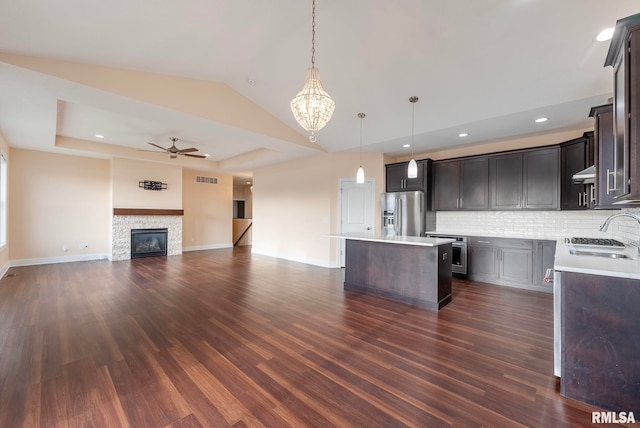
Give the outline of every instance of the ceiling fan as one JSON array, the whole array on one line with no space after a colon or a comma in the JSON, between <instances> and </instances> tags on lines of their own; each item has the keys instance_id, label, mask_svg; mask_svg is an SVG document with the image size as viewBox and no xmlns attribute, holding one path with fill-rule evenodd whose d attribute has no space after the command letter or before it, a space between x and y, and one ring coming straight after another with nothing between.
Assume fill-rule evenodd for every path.
<instances>
[{"instance_id":1,"label":"ceiling fan","mask_svg":"<svg viewBox=\"0 0 640 428\"><path fill-rule=\"evenodd\" d=\"M174 159L178 157L178 155L182 155L190 157L201 158L205 158L208 156L196 154L191 153L199 150L193 147L184 149L178 149L176 146L176 142L180 140L175 137L170 137L170 140L172 143L171 147L165 148L156 144L152 143L147 143L153 146L160 149L170 155L170 159Z\"/></svg>"}]
</instances>

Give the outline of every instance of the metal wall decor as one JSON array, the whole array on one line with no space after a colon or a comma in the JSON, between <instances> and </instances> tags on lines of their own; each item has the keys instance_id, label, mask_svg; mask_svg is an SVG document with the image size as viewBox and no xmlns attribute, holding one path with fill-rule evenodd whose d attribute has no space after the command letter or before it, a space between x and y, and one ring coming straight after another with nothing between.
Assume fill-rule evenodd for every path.
<instances>
[{"instance_id":1,"label":"metal wall decor","mask_svg":"<svg viewBox=\"0 0 640 428\"><path fill-rule=\"evenodd\" d=\"M145 180L139 182L139 188L143 188L145 190L154 190L158 191L162 190L167 189L167 184L159 181Z\"/></svg>"}]
</instances>

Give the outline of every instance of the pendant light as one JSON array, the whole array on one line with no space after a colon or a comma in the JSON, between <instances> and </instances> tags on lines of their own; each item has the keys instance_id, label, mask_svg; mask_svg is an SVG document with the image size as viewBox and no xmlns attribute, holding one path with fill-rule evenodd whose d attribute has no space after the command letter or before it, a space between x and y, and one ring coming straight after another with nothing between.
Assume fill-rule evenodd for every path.
<instances>
[{"instance_id":1,"label":"pendant light","mask_svg":"<svg viewBox=\"0 0 640 428\"><path fill-rule=\"evenodd\" d=\"M414 131L415 109L415 104L418 100L418 96L413 96L408 99L412 104L412 118L411 141L411 154L412 158L408 164L407 177L410 178L417 178L418 174L417 162L413 158L414 148Z\"/></svg>"},{"instance_id":2,"label":"pendant light","mask_svg":"<svg viewBox=\"0 0 640 428\"><path fill-rule=\"evenodd\" d=\"M362 166L362 126L363 120L366 115L363 113L358 113L358 115L357 115L360 119L360 165L357 171L356 178L356 183L359 184L363 184L365 180L365 176L363 167Z\"/></svg>"},{"instance_id":3,"label":"pendant light","mask_svg":"<svg viewBox=\"0 0 640 428\"><path fill-rule=\"evenodd\" d=\"M290 104L294 116L297 121L305 130L310 131L309 141L314 142L316 141L315 133L324 127L331 118L335 107L335 103L329 95L323 89L319 77L319 71L315 66L315 0L312 0L312 45L311 68L307 69L306 81L303 88L293 99Z\"/></svg>"}]
</instances>

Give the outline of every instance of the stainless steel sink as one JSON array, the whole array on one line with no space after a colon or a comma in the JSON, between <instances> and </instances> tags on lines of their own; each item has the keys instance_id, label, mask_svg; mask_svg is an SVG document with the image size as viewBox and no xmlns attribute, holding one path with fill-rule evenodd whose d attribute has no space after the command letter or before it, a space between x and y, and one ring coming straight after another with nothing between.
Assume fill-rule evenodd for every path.
<instances>
[{"instance_id":1,"label":"stainless steel sink","mask_svg":"<svg viewBox=\"0 0 640 428\"><path fill-rule=\"evenodd\" d=\"M570 250L570 254L575 255L586 255L604 257L614 259L621 259L630 258L626 254L618 253L602 252L592 251L574 250Z\"/></svg>"}]
</instances>

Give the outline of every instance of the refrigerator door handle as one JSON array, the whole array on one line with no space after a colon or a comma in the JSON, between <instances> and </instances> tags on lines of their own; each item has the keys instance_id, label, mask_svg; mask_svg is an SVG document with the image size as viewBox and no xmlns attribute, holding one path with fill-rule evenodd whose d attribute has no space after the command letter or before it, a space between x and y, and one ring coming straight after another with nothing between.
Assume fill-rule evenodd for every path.
<instances>
[{"instance_id":1,"label":"refrigerator door handle","mask_svg":"<svg viewBox=\"0 0 640 428\"><path fill-rule=\"evenodd\" d=\"M402 231L402 199L398 198L397 197L395 202L394 219L394 230L396 235L400 235Z\"/></svg>"}]
</instances>

